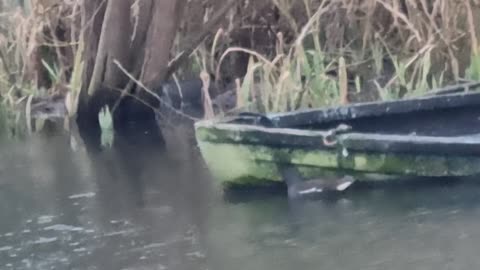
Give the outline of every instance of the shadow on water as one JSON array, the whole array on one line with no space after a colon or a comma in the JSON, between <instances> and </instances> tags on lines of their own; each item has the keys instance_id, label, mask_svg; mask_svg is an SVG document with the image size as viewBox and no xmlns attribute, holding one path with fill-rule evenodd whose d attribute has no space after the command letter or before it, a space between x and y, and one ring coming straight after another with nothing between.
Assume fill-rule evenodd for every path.
<instances>
[{"instance_id":1,"label":"shadow on water","mask_svg":"<svg viewBox=\"0 0 480 270\"><path fill-rule=\"evenodd\" d=\"M341 196L297 202L287 201L283 186L261 192L246 191L242 193L223 197L210 187L210 179L195 149L179 141L170 145L167 154L147 145L140 151L127 142L123 148L91 158L80 152L72 152L62 136L48 139L35 138L26 144L3 144L0 158L0 269L276 269L476 269L480 264L476 258L480 233L478 223L480 219L480 183L474 179L461 181L449 179L409 183L374 185L355 185ZM176 130L169 137L181 138L186 130Z\"/></svg>"},{"instance_id":2,"label":"shadow on water","mask_svg":"<svg viewBox=\"0 0 480 270\"><path fill-rule=\"evenodd\" d=\"M169 154L153 145L132 145L130 141L114 150L88 157L84 152L72 152L65 137L60 136L48 138L36 137L25 144L3 143L0 158L0 247L0 269L205 269L205 249L199 241L204 234L210 192L199 164L188 155L181 156Z\"/></svg>"}]
</instances>

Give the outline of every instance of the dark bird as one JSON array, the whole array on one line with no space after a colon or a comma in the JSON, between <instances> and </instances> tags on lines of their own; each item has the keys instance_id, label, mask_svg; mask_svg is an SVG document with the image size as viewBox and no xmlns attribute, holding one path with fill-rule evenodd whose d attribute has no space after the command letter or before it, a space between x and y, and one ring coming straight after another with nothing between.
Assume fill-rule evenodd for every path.
<instances>
[{"instance_id":1,"label":"dark bird","mask_svg":"<svg viewBox=\"0 0 480 270\"><path fill-rule=\"evenodd\" d=\"M284 166L281 170L283 178L287 186L288 190L288 194L289 198L299 198L317 194L322 193L337 193L341 192L345 190L353 184L355 180L352 176L346 175L342 177L338 176L317 178L313 179L304 179L300 174L296 168L289 166Z\"/></svg>"}]
</instances>

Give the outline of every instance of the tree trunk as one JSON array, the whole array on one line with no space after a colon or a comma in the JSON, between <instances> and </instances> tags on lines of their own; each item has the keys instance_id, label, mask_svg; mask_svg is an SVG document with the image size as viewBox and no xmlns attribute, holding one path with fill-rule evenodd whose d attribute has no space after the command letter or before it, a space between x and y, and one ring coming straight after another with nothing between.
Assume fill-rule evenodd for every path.
<instances>
[{"instance_id":1,"label":"tree trunk","mask_svg":"<svg viewBox=\"0 0 480 270\"><path fill-rule=\"evenodd\" d=\"M163 144L163 137L156 124L154 111L132 98L123 98L121 102L118 101L123 91L143 100L151 106L156 106L158 101L144 90L136 86L122 70L117 66L116 61L132 76L140 81L150 89L158 89L164 80L170 56L170 51L176 32L179 19L185 5L185 0L109 0L105 1L89 0L84 0L82 22L84 31L83 36L85 44L83 78L77 114L77 122L80 133L89 151L100 151L100 126L98 120L98 114L102 107L109 106L113 111L113 123L115 131L115 142L135 135L148 134L150 140L157 141ZM132 127L133 120L137 121L142 120L142 128ZM145 138L137 137L136 142L143 142Z\"/></svg>"},{"instance_id":2,"label":"tree trunk","mask_svg":"<svg viewBox=\"0 0 480 270\"><path fill-rule=\"evenodd\" d=\"M98 120L98 114L102 105L100 101L95 97L88 96L88 89L89 83L93 75L93 71L95 66L95 57L97 53L106 6L103 1L85 0L82 6L82 28L84 29L81 36L85 45L83 56L84 68L82 72L82 88L80 92L76 117L79 135L83 139L88 152L98 152L101 147L101 131L100 124Z\"/></svg>"}]
</instances>

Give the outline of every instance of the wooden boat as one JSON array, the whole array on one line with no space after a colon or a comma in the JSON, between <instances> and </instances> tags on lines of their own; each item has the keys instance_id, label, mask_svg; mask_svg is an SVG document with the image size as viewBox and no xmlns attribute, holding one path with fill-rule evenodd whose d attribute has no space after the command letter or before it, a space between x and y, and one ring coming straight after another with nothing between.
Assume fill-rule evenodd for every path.
<instances>
[{"instance_id":1,"label":"wooden boat","mask_svg":"<svg viewBox=\"0 0 480 270\"><path fill-rule=\"evenodd\" d=\"M360 180L383 180L410 177L453 177L480 175L480 90L480 83L468 83L437 90L426 96L415 98L384 102L361 103L329 108L304 110L278 114L259 115L245 114L219 119L200 121L195 124L196 139L204 160L218 182L225 185L252 185L257 186L282 180L278 166L288 165L295 166L305 178L318 178L326 175L349 174Z\"/></svg>"}]
</instances>

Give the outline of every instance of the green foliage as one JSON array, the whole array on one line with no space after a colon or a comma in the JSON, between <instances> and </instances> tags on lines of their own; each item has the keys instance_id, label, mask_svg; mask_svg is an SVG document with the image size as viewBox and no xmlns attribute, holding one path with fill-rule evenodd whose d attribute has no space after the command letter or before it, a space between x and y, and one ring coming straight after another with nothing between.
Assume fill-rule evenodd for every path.
<instances>
[{"instance_id":1,"label":"green foliage","mask_svg":"<svg viewBox=\"0 0 480 270\"><path fill-rule=\"evenodd\" d=\"M113 123L112 116L108 107L104 107L99 113L98 117L101 129L101 140L102 146L107 147L111 147L113 143Z\"/></svg>"},{"instance_id":2,"label":"green foliage","mask_svg":"<svg viewBox=\"0 0 480 270\"><path fill-rule=\"evenodd\" d=\"M434 74L432 69L431 48L427 48L422 52L421 52L409 59L402 59L397 55L393 54L387 50L395 69L395 73L393 79L383 88L378 85L379 90L382 100L392 100L407 97L414 97L423 95L430 90L443 85L444 81L444 71L440 72L440 74Z\"/></svg>"},{"instance_id":3,"label":"green foliage","mask_svg":"<svg viewBox=\"0 0 480 270\"><path fill-rule=\"evenodd\" d=\"M9 137L8 134L9 132L8 117L6 109L6 108L3 104L1 105L0 106L0 139L4 139Z\"/></svg>"},{"instance_id":4,"label":"green foliage","mask_svg":"<svg viewBox=\"0 0 480 270\"><path fill-rule=\"evenodd\" d=\"M276 48L277 56L272 60L268 60L267 57L250 50L239 48L229 48L222 56L220 63L227 54L233 52L240 52L250 54L250 59L246 74L237 90L238 107L263 112L281 112L308 107L318 107L332 105L339 102L339 85L337 81L326 74L330 67L335 63L335 59L329 59L324 52L320 44L320 38L318 32L312 31L318 23L318 19L323 10L319 8L304 26L295 41L287 47L284 42L282 35L278 35L278 42Z\"/></svg>"},{"instance_id":5,"label":"green foliage","mask_svg":"<svg viewBox=\"0 0 480 270\"><path fill-rule=\"evenodd\" d=\"M305 56L306 60L300 69L299 76L304 76L305 80L303 87L305 87L305 91L311 92L312 102L311 106L316 107L329 106L338 102L339 96L339 86L337 80L330 78L326 74L328 68L326 64L327 60L325 56L321 50L313 49L308 49ZM301 100L298 102L305 104L305 100Z\"/></svg>"},{"instance_id":6,"label":"green foliage","mask_svg":"<svg viewBox=\"0 0 480 270\"><path fill-rule=\"evenodd\" d=\"M45 67L48 72L48 74L52 83L55 84L61 82L61 73L59 69L55 63L52 65L48 64L43 58L41 61L43 66Z\"/></svg>"},{"instance_id":7,"label":"green foliage","mask_svg":"<svg viewBox=\"0 0 480 270\"><path fill-rule=\"evenodd\" d=\"M479 81L480 81L480 54L478 53L472 55L470 65L467 69L466 72L466 78L470 80Z\"/></svg>"},{"instance_id":8,"label":"green foliage","mask_svg":"<svg viewBox=\"0 0 480 270\"><path fill-rule=\"evenodd\" d=\"M21 140L25 138L27 134L27 131L24 118L22 121L21 116L22 114L12 109L11 106L7 105L5 101L0 99L0 140Z\"/></svg>"}]
</instances>

